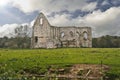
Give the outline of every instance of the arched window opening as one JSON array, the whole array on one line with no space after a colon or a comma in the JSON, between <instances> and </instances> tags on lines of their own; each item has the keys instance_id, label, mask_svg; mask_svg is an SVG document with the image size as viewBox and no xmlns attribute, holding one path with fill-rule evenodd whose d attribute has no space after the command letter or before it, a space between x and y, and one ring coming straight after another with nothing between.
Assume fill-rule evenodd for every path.
<instances>
[{"instance_id":1,"label":"arched window opening","mask_svg":"<svg viewBox=\"0 0 120 80\"><path fill-rule=\"evenodd\" d=\"M84 31L83 36L86 41L88 39L88 35L87 32L85 32Z\"/></svg>"},{"instance_id":2,"label":"arched window opening","mask_svg":"<svg viewBox=\"0 0 120 80\"><path fill-rule=\"evenodd\" d=\"M40 23L42 26L43 22L43 18L40 18Z\"/></svg>"},{"instance_id":3,"label":"arched window opening","mask_svg":"<svg viewBox=\"0 0 120 80\"><path fill-rule=\"evenodd\" d=\"M35 43L39 42L38 41L38 37L36 35L35 37Z\"/></svg>"},{"instance_id":4,"label":"arched window opening","mask_svg":"<svg viewBox=\"0 0 120 80\"><path fill-rule=\"evenodd\" d=\"M66 35L65 34L63 31L61 34L61 38L62 38Z\"/></svg>"},{"instance_id":5,"label":"arched window opening","mask_svg":"<svg viewBox=\"0 0 120 80\"><path fill-rule=\"evenodd\" d=\"M80 33L78 32L76 32L77 37L80 37Z\"/></svg>"},{"instance_id":6,"label":"arched window opening","mask_svg":"<svg viewBox=\"0 0 120 80\"><path fill-rule=\"evenodd\" d=\"M70 31L70 36L73 37L74 36L72 31Z\"/></svg>"}]
</instances>

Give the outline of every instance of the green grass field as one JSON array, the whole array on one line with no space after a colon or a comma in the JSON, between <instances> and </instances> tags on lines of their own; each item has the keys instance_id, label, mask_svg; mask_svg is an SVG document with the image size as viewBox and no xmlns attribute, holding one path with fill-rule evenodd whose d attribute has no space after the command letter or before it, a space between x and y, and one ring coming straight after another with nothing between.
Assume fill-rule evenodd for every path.
<instances>
[{"instance_id":1,"label":"green grass field","mask_svg":"<svg viewBox=\"0 0 120 80\"><path fill-rule=\"evenodd\" d=\"M60 49L25 49L21 50L7 49L0 49L0 76L17 76L15 75L20 76L20 74L19 74L23 69L27 69L27 68L31 69L36 66L39 67L44 68L44 69L51 65L65 66L66 65L79 64L83 63L88 64L100 64L102 60L103 64L105 64L109 66L110 66L110 71L108 72L114 75L120 75L120 48L62 48Z\"/></svg>"}]
</instances>

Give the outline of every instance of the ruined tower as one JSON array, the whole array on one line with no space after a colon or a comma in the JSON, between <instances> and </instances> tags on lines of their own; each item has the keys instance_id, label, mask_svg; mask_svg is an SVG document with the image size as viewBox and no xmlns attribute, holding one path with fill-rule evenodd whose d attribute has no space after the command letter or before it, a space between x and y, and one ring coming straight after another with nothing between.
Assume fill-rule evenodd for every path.
<instances>
[{"instance_id":1,"label":"ruined tower","mask_svg":"<svg viewBox=\"0 0 120 80\"><path fill-rule=\"evenodd\" d=\"M68 26L63 27L61 26L51 26L47 19L44 15L43 13L40 13L36 19L34 25L33 24L32 40L31 47L34 48L51 48L66 47L92 47L92 35L91 31L92 32L90 27L86 27L82 26L84 27Z\"/></svg>"}]
</instances>

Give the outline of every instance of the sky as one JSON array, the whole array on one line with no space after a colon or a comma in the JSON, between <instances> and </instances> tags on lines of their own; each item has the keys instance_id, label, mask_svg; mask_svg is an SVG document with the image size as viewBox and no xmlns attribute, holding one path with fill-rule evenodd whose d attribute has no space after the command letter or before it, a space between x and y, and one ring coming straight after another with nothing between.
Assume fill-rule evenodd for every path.
<instances>
[{"instance_id":1,"label":"sky","mask_svg":"<svg viewBox=\"0 0 120 80\"><path fill-rule=\"evenodd\" d=\"M33 23L40 12L44 13L48 19L51 25L58 26L76 26L81 27L88 26L92 28L92 33L93 37L97 37L105 35L120 36L120 0L0 0L0 37L1 37L5 36L14 31L14 30L18 25L29 24L30 24L31 27L33 24Z\"/></svg>"}]
</instances>

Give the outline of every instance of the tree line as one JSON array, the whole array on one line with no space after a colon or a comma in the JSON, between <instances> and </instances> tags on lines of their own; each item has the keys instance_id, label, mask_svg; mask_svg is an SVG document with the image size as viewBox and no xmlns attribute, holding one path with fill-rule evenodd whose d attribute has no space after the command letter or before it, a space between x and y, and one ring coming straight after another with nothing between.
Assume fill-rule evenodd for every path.
<instances>
[{"instance_id":1,"label":"tree line","mask_svg":"<svg viewBox=\"0 0 120 80\"><path fill-rule=\"evenodd\" d=\"M119 36L115 36L105 35L107 36L103 36L98 38L93 38L92 41L92 46L96 48L120 48L120 37Z\"/></svg>"},{"instance_id":2,"label":"tree line","mask_svg":"<svg viewBox=\"0 0 120 80\"><path fill-rule=\"evenodd\" d=\"M16 37L12 38L14 37L9 38L7 37L2 37L4 38L0 38L0 48L17 48L15 49L19 48L17 49L22 48L22 49L25 48L30 48L31 42L30 37Z\"/></svg>"},{"instance_id":3,"label":"tree line","mask_svg":"<svg viewBox=\"0 0 120 80\"><path fill-rule=\"evenodd\" d=\"M17 26L14 30L14 33L10 33L10 35L15 35L12 37L8 37L10 36L6 37L8 36L1 38L0 39L0 48L19 48L17 49L22 48L30 48L31 46L31 42L32 28L28 25L21 25ZM120 36L113 36L107 35L105 36L104 36L96 38L92 38L92 47L95 48L120 48Z\"/></svg>"},{"instance_id":4,"label":"tree line","mask_svg":"<svg viewBox=\"0 0 120 80\"><path fill-rule=\"evenodd\" d=\"M19 48L17 49L22 48L30 48L31 46L31 38L27 36L19 36L21 35L14 37L15 38L11 37L11 38L6 37L0 38L0 48ZM105 36L100 37L96 38L93 38L92 40L92 44L93 48L120 48L120 37L116 36L111 36L107 35Z\"/></svg>"},{"instance_id":5,"label":"tree line","mask_svg":"<svg viewBox=\"0 0 120 80\"><path fill-rule=\"evenodd\" d=\"M8 37L6 36L2 38L0 38L0 48L19 48L17 49L22 48L30 48L31 42L30 36L31 34L31 28L27 25L21 25L17 26L14 30L14 32L9 34L10 35L15 35L13 37L9 37L8 35Z\"/></svg>"}]
</instances>

